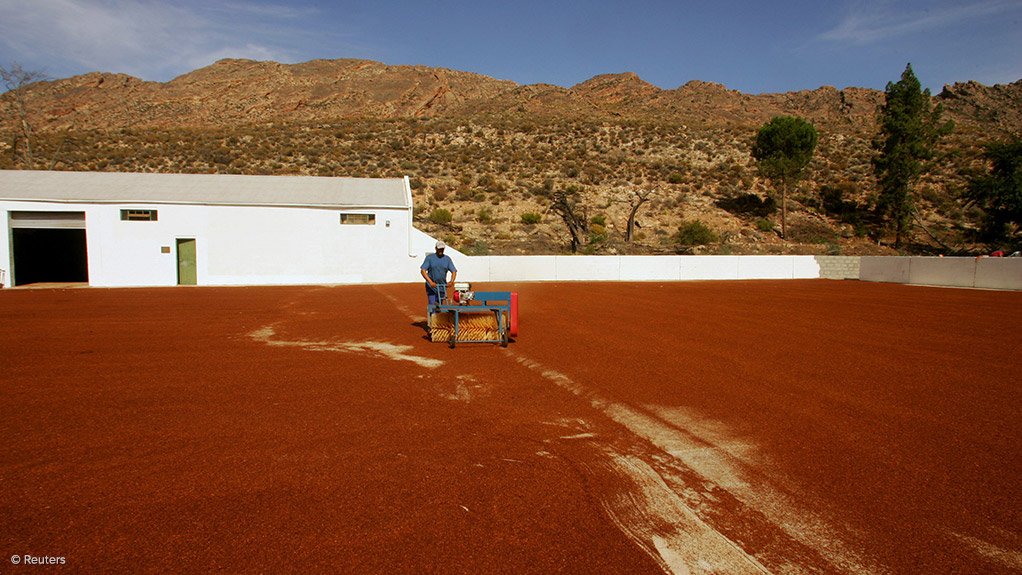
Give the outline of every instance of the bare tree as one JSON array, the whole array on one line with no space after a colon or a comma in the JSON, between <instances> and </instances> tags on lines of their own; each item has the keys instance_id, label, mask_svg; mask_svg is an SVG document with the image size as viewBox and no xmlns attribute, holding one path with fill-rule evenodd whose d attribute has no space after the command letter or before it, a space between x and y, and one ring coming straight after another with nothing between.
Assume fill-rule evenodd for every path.
<instances>
[{"instance_id":1,"label":"bare tree","mask_svg":"<svg viewBox=\"0 0 1022 575\"><path fill-rule=\"evenodd\" d=\"M562 190L554 191L551 196L552 203L549 209L560 216L568 229L571 239L571 247L572 253L576 253L579 247L588 240L589 224L589 210L585 198L584 190L576 186L569 186Z\"/></svg>"},{"instance_id":2,"label":"bare tree","mask_svg":"<svg viewBox=\"0 0 1022 575\"><path fill-rule=\"evenodd\" d=\"M35 82L47 79L46 74L40 71L26 70L19 64L15 63L8 68L0 66L0 78L10 97L14 110L14 152L16 159L20 148L22 162L27 168L31 169L35 167L32 148L33 132L28 117L28 108L26 104L27 86Z\"/></svg>"},{"instance_id":3,"label":"bare tree","mask_svg":"<svg viewBox=\"0 0 1022 575\"><path fill-rule=\"evenodd\" d=\"M660 190L654 186L649 188L631 188L619 195L618 202L629 204L629 212L626 227L625 238L627 242L631 242L634 236L635 222L636 217L643 204L659 194Z\"/></svg>"}]
</instances>

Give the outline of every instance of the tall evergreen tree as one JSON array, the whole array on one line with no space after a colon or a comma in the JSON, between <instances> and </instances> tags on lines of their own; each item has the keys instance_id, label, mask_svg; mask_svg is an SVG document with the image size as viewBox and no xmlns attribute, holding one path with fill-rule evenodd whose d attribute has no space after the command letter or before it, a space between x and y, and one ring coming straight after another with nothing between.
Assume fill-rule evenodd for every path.
<instances>
[{"instance_id":1,"label":"tall evergreen tree","mask_svg":"<svg viewBox=\"0 0 1022 575\"><path fill-rule=\"evenodd\" d=\"M885 103L879 114L880 133L873 144L878 153L873 161L874 171L878 182L879 192L875 208L880 219L893 227L895 234L895 247L900 248L915 209L913 189L923 170L923 162L931 158L937 141L953 129L953 122L941 123L942 106L932 107L929 89L923 90L909 63L899 82L886 84Z\"/></svg>"},{"instance_id":2,"label":"tall evergreen tree","mask_svg":"<svg viewBox=\"0 0 1022 575\"><path fill-rule=\"evenodd\" d=\"M973 178L965 195L969 201L981 207L985 214L982 231L984 239L994 245L1006 243L1013 249L1022 249L1022 138L1016 137L1012 141L987 144L985 154L991 165L989 173Z\"/></svg>"},{"instance_id":3,"label":"tall evergreen tree","mask_svg":"<svg viewBox=\"0 0 1022 575\"><path fill-rule=\"evenodd\" d=\"M786 239L786 194L795 185L812 158L818 141L818 132L812 124L803 119L789 116L776 116L760 128L752 148L752 154L762 175L780 185L781 197L781 211L782 237Z\"/></svg>"}]
</instances>

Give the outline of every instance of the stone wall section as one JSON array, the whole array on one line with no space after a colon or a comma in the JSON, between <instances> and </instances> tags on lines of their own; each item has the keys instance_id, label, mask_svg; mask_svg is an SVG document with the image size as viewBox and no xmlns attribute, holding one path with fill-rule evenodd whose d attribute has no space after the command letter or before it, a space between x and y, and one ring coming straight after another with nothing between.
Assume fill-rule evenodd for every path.
<instances>
[{"instance_id":1,"label":"stone wall section","mask_svg":"<svg viewBox=\"0 0 1022 575\"><path fill-rule=\"evenodd\" d=\"M816 261L820 269L820 277L826 279L853 279L858 280L860 277L860 257L856 256L815 256Z\"/></svg>"}]
</instances>

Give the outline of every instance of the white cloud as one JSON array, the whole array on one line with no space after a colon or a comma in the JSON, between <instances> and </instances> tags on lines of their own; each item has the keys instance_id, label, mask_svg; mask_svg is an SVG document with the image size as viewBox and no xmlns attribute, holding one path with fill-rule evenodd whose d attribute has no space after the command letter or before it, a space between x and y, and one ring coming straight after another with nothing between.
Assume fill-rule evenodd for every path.
<instances>
[{"instance_id":1,"label":"white cloud","mask_svg":"<svg viewBox=\"0 0 1022 575\"><path fill-rule=\"evenodd\" d=\"M299 7L290 5L276 4L267 4L247 2L225 2L221 8L232 13L245 13L265 17L287 19L305 18L316 15L319 11L313 8ZM217 8L214 4L210 8Z\"/></svg>"},{"instance_id":2,"label":"white cloud","mask_svg":"<svg viewBox=\"0 0 1022 575\"><path fill-rule=\"evenodd\" d=\"M82 72L98 70L128 73L149 80L164 80L227 57L285 61L295 61L293 50L275 43L275 39L286 38L287 30L281 26L281 20L295 21L315 15L312 10L249 2L215 3L168 3L145 0L0 0L0 45L5 58L25 62L40 62ZM277 34L266 33L268 20Z\"/></svg>"},{"instance_id":3,"label":"white cloud","mask_svg":"<svg viewBox=\"0 0 1022 575\"><path fill-rule=\"evenodd\" d=\"M1022 4L1015 0L987 0L980 2L967 2L933 7L929 9L899 12L891 9L891 4L884 2L859 2L852 7L838 25L818 36L820 40L842 43L867 44L892 38L919 33L982 18L999 15L1013 11L1022 11Z\"/></svg>"}]
</instances>

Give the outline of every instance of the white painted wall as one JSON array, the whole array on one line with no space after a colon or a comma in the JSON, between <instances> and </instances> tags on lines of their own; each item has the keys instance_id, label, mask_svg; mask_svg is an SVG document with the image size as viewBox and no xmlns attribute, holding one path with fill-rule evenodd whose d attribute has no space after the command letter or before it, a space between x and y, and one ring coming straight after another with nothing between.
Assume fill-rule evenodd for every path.
<instances>
[{"instance_id":1,"label":"white painted wall","mask_svg":"<svg viewBox=\"0 0 1022 575\"><path fill-rule=\"evenodd\" d=\"M426 254L434 252L435 239L411 226L409 209L344 210L349 213L376 213L375 226L340 225L338 209L236 206L169 205L99 205L7 201L0 203L0 229L9 230L7 211L85 211L90 285L104 287L169 286L177 283L177 238L196 239L197 279L199 285L261 285L420 282L419 268ZM475 282L550 281L665 281L722 279L786 279L819 277L819 268L812 256L468 256L448 247L463 280ZM120 221L120 209L157 209L158 221ZM7 285L11 285L10 233L6 242L0 242L0 269L7 269Z\"/></svg>"},{"instance_id":2,"label":"white painted wall","mask_svg":"<svg viewBox=\"0 0 1022 575\"><path fill-rule=\"evenodd\" d=\"M632 256L619 258L619 276L622 281L651 281L667 279L672 280L680 280L682 267L680 261L673 257L649 256Z\"/></svg>"},{"instance_id":3,"label":"white painted wall","mask_svg":"<svg viewBox=\"0 0 1022 575\"><path fill-rule=\"evenodd\" d=\"M1003 289L1022 290L1022 258L981 258L976 261L975 286L992 289Z\"/></svg>"},{"instance_id":4,"label":"white painted wall","mask_svg":"<svg viewBox=\"0 0 1022 575\"><path fill-rule=\"evenodd\" d=\"M350 213L376 213L375 226L340 225L339 209L181 205L104 205L0 201L0 229L6 232L0 244L0 270L4 270L6 287L12 284L12 256L8 211L85 211L90 284L96 286L167 286L177 284L176 238L196 239L198 284L203 285L256 285L420 282L419 267L425 256L434 250L435 239L412 226L408 209L343 210ZM466 256L452 248L446 249L459 269L459 278L471 282L558 281L661 281L770 279L807 279L820 277L820 268L814 256ZM860 280L869 281L1022 290L1022 258L965 258L861 257ZM159 219L155 222L120 221L120 209L158 209ZM171 253L160 252L165 245Z\"/></svg>"},{"instance_id":5,"label":"white painted wall","mask_svg":"<svg viewBox=\"0 0 1022 575\"><path fill-rule=\"evenodd\" d=\"M864 281L887 282L939 286L1022 290L1022 258L924 257L893 257L872 256L860 258L860 279Z\"/></svg>"},{"instance_id":6,"label":"white painted wall","mask_svg":"<svg viewBox=\"0 0 1022 575\"><path fill-rule=\"evenodd\" d=\"M553 281L659 281L765 279L807 279L820 277L820 269L813 256L567 256L465 256L456 252L451 254L459 271L459 278L472 282Z\"/></svg>"},{"instance_id":7,"label":"white painted wall","mask_svg":"<svg viewBox=\"0 0 1022 575\"><path fill-rule=\"evenodd\" d=\"M909 283L924 285L934 285L954 287L975 287L975 280L976 258L969 258L911 257L909 267Z\"/></svg>"},{"instance_id":8,"label":"white painted wall","mask_svg":"<svg viewBox=\"0 0 1022 575\"><path fill-rule=\"evenodd\" d=\"M680 256L681 280L697 280L701 279L712 280L724 280L739 279L739 256Z\"/></svg>"},{"instance_id":9,"label":"white painted wall","mask_svg":"<svg viewBox=\"0 0 1022 575\"><path fill-rule=\"evenodd\" d=\"M3 234L0 244L0 284L4 287L8 287L12 285L11 274L12 265L11 240L11 232L9 226L8 212L4 209L0 209L0 230Z\"/></svg>"},{"instance_id":10,"label":"white painted wall","mask_svg":"<svg viewBox=\"0 0 1022 575\"><path fill-rule=\"evenodd\" d=\"M90 286L174 286L177 281L176 238L196 239L198 285L255 285L407 282L418 276L413 251L433 242L410 226L409 209L326 209L278 207L174 205L110 205L25 202L1 202L2 228L8 232L6 241L0 243L0 268L7 269L9 286L12 259L7 211L85 211ZM158 209L158 221L120 221L120 209ZM376 213L376 225L340 225L340 213ZM161 253L161 247L170 247L170 253Z\"/></svg>"},{"instance_id":11,"label":"white painted wall","mask_svg":"<svg viewBox=\"0 0 1022 575\"><path fill-rule=\"evenodd\" d=\"M882 256L862 257L860 261L860 280L867 281L893 283L909 283L910 257Z\"/></svg>"},{"instance_id":12,"label":"white painted wall","mask_svg":"<svg viewBox=\"0 0 1022 575\"><path fill-rule=\"evenodd\" d=\"M487 278L491 281L544 281L557 277L557 256L491 256L478 259L488 261L488 273ZM470 276L465 275L466 280Z\"/></svg>"}]
</instances>

